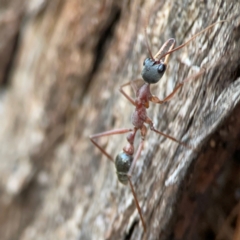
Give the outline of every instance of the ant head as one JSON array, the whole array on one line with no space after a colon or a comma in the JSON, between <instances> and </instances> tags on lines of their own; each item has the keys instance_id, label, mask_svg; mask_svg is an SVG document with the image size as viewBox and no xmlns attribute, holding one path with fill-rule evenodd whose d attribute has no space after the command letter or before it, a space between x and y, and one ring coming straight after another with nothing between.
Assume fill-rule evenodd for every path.
<instances>
[{"instance_id":1,"label":"ant head","mask_svg":"<svg viewBox=\"0 0 240 240\"><path fill-rule=\"evenodd\" d=\"M160 80L164 73L166 69L166 64L160 61L156 61L150 58L146 58L143 63L143 68L142 73L141 73L144 80L146 82L150 84L156 83Z\"/></svg>"},{"instance_id":2,"label":"ant head","mask_svg":"<svg viewBox=\"0 0 240 240\"><path fill-rule=\"evenodd\" d=\"M147 41L147 46L150 57L144 60L143 65L142 76L145 82L149 84L157 83L160 80L164 73L167 67L169 55L169 50L170 52L173 48L175 44L175 39L171 38L172 39L167 40L160 49L154 57L153 57L149 47L149 45Z\"/></svg>"}]
</instances>

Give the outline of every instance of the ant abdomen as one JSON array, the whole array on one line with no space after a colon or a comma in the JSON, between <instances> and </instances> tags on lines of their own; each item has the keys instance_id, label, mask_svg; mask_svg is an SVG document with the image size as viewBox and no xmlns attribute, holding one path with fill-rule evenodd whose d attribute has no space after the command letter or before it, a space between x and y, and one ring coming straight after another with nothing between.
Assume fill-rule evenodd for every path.
<instances>
[{"instance_id":1,"label":"ant abdomen","mask_svg":"<svg viewBox=\"0 0 240 240\"><path fill-rule=\"evenodd\" d=\"M160 80L164 73L166 69L166 65L164 63L160 62L158 62L150 58L148 58L144 60L142 73L141 73L144 80L146 82L150 84L152 84L156 83Z\"/></svg>"},{"instance_id":2,"label":"ant abdomen","mask_svg":"<svg viewBox=\"0 0 240 240\"><path fill-rule=\"evenodd\" d=\"M117 156L115 160L116 174L117 172L118 179L122 184L127 185L128 183L128 173L131 166L133 160L133 156L128 154L123 151L117 155Z\"/></svg>"}]
</instances>

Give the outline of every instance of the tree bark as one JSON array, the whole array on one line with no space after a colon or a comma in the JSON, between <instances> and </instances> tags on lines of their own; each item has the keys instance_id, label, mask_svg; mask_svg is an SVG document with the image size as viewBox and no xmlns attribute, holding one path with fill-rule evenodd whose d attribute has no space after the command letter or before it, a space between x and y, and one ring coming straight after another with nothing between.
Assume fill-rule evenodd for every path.
<instances>
[{"instance_id":1,"label":"tree bark","mask_svg":"<svg viewBox=\"0 0 240 240\"><path fill-rule=\"evenodd\" d=\"M0 239L170 239L206 239L199 232L197 221L190 222L200 211L197 204L202 198L188 203L191 194L204 196L207 202L206 194L216 178L230 160L234 158L239 147L240 124L239 120L240 80L240 41L240 1L174 1L112 1L56 0L54 1L32 1L23 5L20 10L13 5L8 5L5 9L16 12L19 20L15 25L15 34L10 35L11 40L1 33L1 42L10 43L9 52L12 58L0 62L2 90L1 94L0 165L0 224ZM153 56L168 38L175 38L178 45L186 42L189 38L209 25L220 20L229 20L218 24L195 39L190 44L178 51L171 54L167 70L161 82L153 86L152 91L162 100L178 83L202 69L207 69L203 75L186 83L178 93L166 105L151 104L147 114L153 121L156 128L192 146L191 150L148 130L143 151L134 171L132 179L147 227L147 233L143 231L130 189L117 182L114 166L88 139L91 134L119 128L131 128L131 114L135 108L117 91L122 84L140 77L143 60L149 55L143 30L147 24L147 34ZM126 136L118 135L112 137L99 139L102 145L114 158L126 144ZM3 23L6 28L13 28L7 21ZM218 234L221 229L216 227L214 234ZM178 219L184 215L185 222ZM201 167L207 165L209 171ZM129 94L134 95L129 88Z\"/></svg>"}]
</instances>

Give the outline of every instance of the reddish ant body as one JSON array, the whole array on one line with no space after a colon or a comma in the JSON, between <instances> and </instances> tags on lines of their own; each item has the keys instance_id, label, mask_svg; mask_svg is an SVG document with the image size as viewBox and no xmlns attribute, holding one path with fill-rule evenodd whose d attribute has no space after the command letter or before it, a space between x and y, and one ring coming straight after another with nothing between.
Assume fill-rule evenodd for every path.
<instances>
[{"instance_id":1,"label":"reddish ant body","mask_svg":"<svg viewBox=\"0 0 240 240\"><path fill-rule=\"evenodd\" d=\"M167 68L169 54L184 47L195 38L202 33L212 28L215 24L224 22L226 21L219 21L209 26L192 37L185 43L175 48L175 39L172 38L166 41L165 43L154 57L152 55L148 43L147 44L148 50L150 57L144 60L143 64L142 77L145 83L138 90L134 84L134 81L126 83L120 87L120 91L135 108L135 109L132 115L132 123L134 127L133 129L125 128L121 129L117 129L96 134L89 136L92 142L108 159L114 163L113 157L106 152L95 140L96 139L101 137L119 134L129 133L127 137L128 144L123 149L117 156L115 160L115 165L118 179L122 184L126 185L129 183L139 214L145 233L146 231L146 227L138 201L131 181L131 177L135 165L143 148L145 136L146 136L147 128L144 124L148 124L151 130L184 146L191 149L191 147L169 135L163 133L154 128L153 122L147 115L147 109L149 106L149 102L161 104L170 100L174 95L183 85L185 83L190 80L198 77L203 74L205 70L201 70L197 73L187 78L177 85L172 92L167 97L162 100L150 93L150 85L158 82L162 77ZM133 158L134 150L134 143L136 132L140 129L141 137L141 141L134 157ZM136 94L136 98L134 99L125 92L124 92L123 88L129 85L131 85Z\"/></svg>"}]
</instances>

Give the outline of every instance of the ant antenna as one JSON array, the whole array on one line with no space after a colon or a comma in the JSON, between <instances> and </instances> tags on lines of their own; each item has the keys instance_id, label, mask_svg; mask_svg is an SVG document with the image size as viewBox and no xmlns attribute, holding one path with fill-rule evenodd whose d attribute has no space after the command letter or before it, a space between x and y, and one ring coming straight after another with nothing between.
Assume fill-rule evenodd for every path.
<instances>
[{"instance_id":1,"label":"ant antenna","mask_svg":"<svg viewBox=\"0 0 240 240\"><path fill-rule=\"evenodd\" d=\"M161 58L158 57L162 55L160 54L164 54L170 51L174 48L176 42L175 39L171 38L168 40L167 40L161 48L154 57L154 61L155 59L159 59L158 60L159 63L161 59L165 64L168 64L169 55L167 55L163 60L163 57L159 57Z\"/></svg>"},{"instance_id":2,"label":"ant antenna","mask_svg":"<svg viewBox=\"0 0 240 240\"><path fill-rule=\"evenodd\" d=\"M202 30L196 34L187 41L179 46L167 52L160 57L160 59L161 59L170 54L171 53L172 53L182 48L191 42L191 41L204 32L208 30L217 24L226 22L229 20L221 20L223 21L219 21L212 24L206 28Z\"/></svg>"},{"instance_id":3,"label":"ant antenna","mask_svg":"<svg viewBox=\"0 0 240 240\"><path fill-rule=\"evenodd\" d=\"M151 59L154 60L154 58L152 54L148 40L147 34L147 30L145 26L144 34L145 32L145 39L148 52Z\"/></svg>"}]
</instances>

